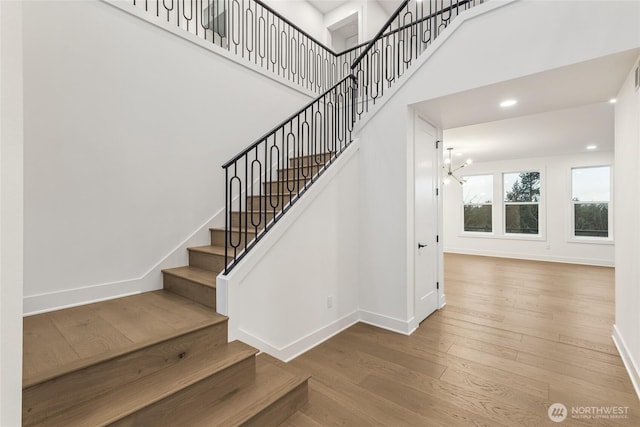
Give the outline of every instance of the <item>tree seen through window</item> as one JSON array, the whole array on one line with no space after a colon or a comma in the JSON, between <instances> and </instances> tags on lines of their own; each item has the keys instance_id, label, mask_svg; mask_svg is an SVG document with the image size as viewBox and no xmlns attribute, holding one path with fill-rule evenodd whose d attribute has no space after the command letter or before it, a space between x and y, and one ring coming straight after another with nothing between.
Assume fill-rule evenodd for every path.
<instances>
[{"instance_id":1,"label":"tree seen through window","mask_svg":"<svg viewBox=\"0 0 640 427\"><path fill-rule=\"evenodd\" d=\"M505 220L505 233L520 234L539 234L539 214L540 188L540 172L521 172L519 173L507 173L503 175L504 184Z\"/></svg>"}]
</instances>

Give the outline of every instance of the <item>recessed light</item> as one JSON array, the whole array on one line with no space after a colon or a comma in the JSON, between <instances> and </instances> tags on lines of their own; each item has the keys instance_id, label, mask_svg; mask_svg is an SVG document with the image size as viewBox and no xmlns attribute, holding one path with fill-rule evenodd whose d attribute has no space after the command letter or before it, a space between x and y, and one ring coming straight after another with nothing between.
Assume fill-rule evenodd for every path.
<instances>
[{"instance_id":1,"label":"recessed light","mask_svg":"<svg viewBox=\"0 0 640 427\"><path fill-rule=\"evenodd\" d=\"M500 107L505 108L513 106L517 104L517 100L513 99L508 99L510 100L505 100L500 103Z\"/></svg>"},{"instance_id":2,"label":"recessed light","mask_svg":"<svg viewBox=\"0 0 640 427\"><path fill-rule=\"evenodd\" d=\"M585 149L590 150L594 150L598 147L595 145L589 145L585 147L587 148Z\"/></svg>"},{"instance_id":3,"label":"recessed light","mask_svg":"<svg viewBox=\"0 0 640 427\"><path fill-rule=\"evenodd\" d=\"M609 100L610 105L611 104L615 104L617 101L617 99L615 98L613 98Z\"/></svg>"}]
</instances>

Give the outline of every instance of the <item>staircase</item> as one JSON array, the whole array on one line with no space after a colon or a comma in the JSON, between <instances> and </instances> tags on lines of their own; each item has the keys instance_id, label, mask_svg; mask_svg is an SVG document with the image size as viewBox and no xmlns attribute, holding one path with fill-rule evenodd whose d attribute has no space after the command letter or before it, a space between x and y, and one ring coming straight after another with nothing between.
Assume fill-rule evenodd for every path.
<instances>
[{"instance_id":1,"label":"staircase","mask_svg":"<svg viewBox=\"0 0 640 427\"><path fill-rule=\"evenodd\" d=\"M306 403L309 376L239 341L228 342L227 317L216 313L216 277L222 272L228 273L286 211L349 145L354 124L427 46L458 12L483 0L452 0L446 8L425 10L421 2L404 1L367 47L358 47L359 56L352 64L350 74L223 166L227 188L225 228L210 228L210 245L189 248L189 265L163 270L163 290L80 306L27 317L24 321L23 391L23 426L29 426L278 426ZM375 78L367 78L369 63L386 70L386 65L379 62L382 52L396 43L404 48L395 50L398 61L392 74L373 73ZM420 19L412 21L410 7ZM419 39L421 43L404 42Z\"/></svg>"},{"instance_id":2,"label":"staircase","mask_svg":"<svg viewBox=\"0 0 640 427\"><path fill-rule=\"evenodd\" d=\"M157 291L26 317L24 327L23 426L235 426L240 425L277 426L306 403L308 375L265 354L239 341L227 342L227 317L216 313L216 277L225 267L225 228L211 228L211 245L189 248L189 265L163 270L164 289ZM262 228L290 202L292 191L300 189L319 172L331 157L331 153L317 155L291 158L288 167L278 171L276 180L262 184L267 196L246 196L246 205L253 210L233 212L231 243L242 250ZM251 222L256 230L252 233L237 227ZM312 171L307 178L300 178L300 168Z\"/></svg>"}]
</instances>

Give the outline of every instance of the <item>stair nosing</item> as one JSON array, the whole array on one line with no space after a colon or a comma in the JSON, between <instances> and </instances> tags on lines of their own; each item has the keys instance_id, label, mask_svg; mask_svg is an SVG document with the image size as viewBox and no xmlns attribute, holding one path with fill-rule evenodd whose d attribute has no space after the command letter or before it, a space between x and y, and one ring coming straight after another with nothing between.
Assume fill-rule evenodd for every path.
<instances>
[{"instance_id":1,"label":"stair nosing","mask_svg":"<svg viewBox=\"0 0 640 427\"><path fill-rule=\"evenodd\" d=\"M207 254L210 255L220 256L224 257L225 255L225 250L224 246L212 245L202 245L204 246L191 247L187 248L189 252L190 251ZM214 248L218 251L214 251L208 250L205 248Z\"/></svg>"},{"instance_id":2,"label":"stair nosing","mask_svg":"<svg viewBox=\"0 0 640 427\"><path fill-rule=\"evenodd\" d=\"M262 214L266 212L265 211L255 210L247 210L245 211L233 211L230 213L234 214L251 213L253 214L258 213ZM273 213L273 209L271 209L266 211L267 214L271 214Z\"/></svg>"},{"instance_id":3,"label":"stair nosing","mask_svg":"<svg viewBox=\"0 0 640 427\"><path fill-rule=\"evenodd\" d=\"M297 194L297 192L295 192L291 191L293 192L277 193L262 194L254 195L250 195L247 197L265 197L284 196L288 196Z\"/></svg>"},{"instance_id":4,"label":"stair nosing","mask_svg":"<svg viewBox=\"0 0 640 427\"><path fill-rule=\"evenodd\" d=\"M59 368L52 369L41 373L32 377L23 382L22 389L25 390L29 388L54 379L62 377L73 372L116 359L138 351L144 348L149 347L177 338L177 337L201 330L228 321L228 317L214 312L211 313L216 314L216 318L204 321L196 326L174 331L160 338L138 342L129 347L121 349L117 351L99 354L88 358L81 359L67 365L68 368L63 372L56 372Z\"/></svg>"},{"instance_id":5,"label":"stair nosing","mask_svg":"<svg viewBox=\"0 0 640 427\"><path fill-rule=\"evenodd\" d=\"M244 233L245 231L245 229L244 228L236 227L232 227L231 226L230 231L235 232L240 232ZM221 227L212 227L208 229L211 231L226 231L225 228ZM246 230L248 234L257 234L257 232L250 230Z\"/></svg>"},{"instance_id":6,"label":"stair nosing","mask_svg":"<svg viewBox=\"0 0 640 427\"><path fill-rule=\"evenodd\" d=\"M239 418L237 414L226 418L220 422L220 425L241 425L252 419L263 411L283 398L288 394L309 380L310 375L301 375L287 371L285 368L275 365L279 369L291 374L291 378L287 380L273 392L266 395L255 403L251 408L254 411L240 413ZM259 363L260 357L257 357L256 363ZM267 364L271 362L263 362Z\"/></svg>"},{"instance_id":7,"label":"stair nosing","mask_svg":"<svg viewBox=\"0 0 640 427\"><path fill-rule=\"evenodd\" d=\"M318 156L322 156L333 155L335 154L335 151L329 151L327 152L311 154L308 154L300 156L291 157L289 160L294 159L300 159Z\"/></svg>"},{"instance_id":8,"label":"stair nosing","mask_svg":"<svg viewBox=\"0 0 640 427\"><path fill-rule=\"evenodd\" d=\"M166 274L193 282L203 286L211 287L215 288L217 275L215 272L197 267L191 266L181 266L183 267L178 267L160 270L164 274ZM213 276L213 282L211 283L195 278L189 278L175 272L179 269L192 269L202 273Z\"/></svg>"},{"instance_id":9,"label":"stair nosing","mask_svg":"<svg viewBox=\"0 0 640 427\"><path fill-rule=\"evenodd\" d=\"M311 165L307 165L296 167L297 166L291 167L280 168L276 169L280 172L281 171L297 170L302 169L315 167L320 168L326 167L328 164L328 162L326 163ZM302 177L307 179L311 179L313 176L311 177Z\"/></svg>"},{"instance_id":10,"label":"stair nosing","mask_svg":"<svg viewBox=\"0 0 640 427\"><path fill-rule=\"evenodd\" d=\"M97 398L71 408L70 410L90 407L94 406L102 407L110 405L100 405L108 400L112 407L113 401L113 396L121 393L122 388L127 387L133 387L143 383L142 389L146 391L150 390L159 394L149 397L147 396L142 400L131 405L127 408L118 412L117 416L107 417L98 424L94 424L96 427L109 425L130 415L146 407L148 407L186 389L231 367L236 364L255 356L259 350L239 341L235 341L227 344L242 347L235 353L231 354L220 360L212 366L208 364L203 367L193 368L192 374L194 377L183 383L172 383L179 386L174 389L167 389L158 393L158 389L153 387L144 386L144 383L163 376L168 378L174 375L176 370L184 370L193 365L182 366L184 365L172 366L144 377L125 385L117 390L111 390L101 395ZM48 421L67 416L69 411L63 411L48 419ZM212 357L212 354L207 354L208 357ZM196 376L196 372L201 374ZM238 353L240 357L236 356Z\"/></svg>"}]
</instances>

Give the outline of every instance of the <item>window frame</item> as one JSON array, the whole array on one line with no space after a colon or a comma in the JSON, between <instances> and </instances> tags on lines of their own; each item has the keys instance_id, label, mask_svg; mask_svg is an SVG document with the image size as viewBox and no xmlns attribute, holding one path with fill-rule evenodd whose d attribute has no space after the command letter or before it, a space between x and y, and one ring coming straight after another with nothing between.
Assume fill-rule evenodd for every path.
<instances>
[{"instance_id":1,"label":"window frame","mask_svg":"<svg viewBox=\"0 0 640 427\"><path fill-rule=\"evenodd\" d=\"M461 190L460 198L461 202L461 235L466 236L491 237L495 235L495 223L494 219L495 213L495 196L494 192L495 186L495 173L481 173L466 175L460 177L465 183L467 179L474 177L491 177L491 187L492 203L473 203L467 204L464 200L464 194L463 185L460 186ZM469 231L465 230L465 206L491 206L491 231Z\"/></svg>"},{"instance_id":2,"label":"window frame","mask_svg":"<svg viewBox=\"0 0 640 427\"><path fill-rule=\"evenodd\" d=\"M594 164L596 165L578 166L572 166L569 170L569 227L568 231L569 235L568 242L573 243L604 244L613 244L614 240L613 217L614 219L613 206L613 164ZM609 167L609 201L590 201L586 202L582 201L573 201L573 195L574 184L573 177L573 171L577 169L587 169L602 168ZM608 233L608 237L590 236L575 236L575 207L576 203L581 204L607 204L608 216L607 221Z\"/></svg>"},{"instance_id":3,"label":"window frame","mask_svg":"<svg viewBox=\"0 0 640 427\"><path fill-rule=\"evenodd\" d=\"M502 203L501 207L502 219L502 237L508 239L535 240L545 240L544 227L544 222L543 213L545 212L543 203L544 197L544 174L542 169L533 168L511 171L504 171L500 173L501 183L501 194L500 194ZM538 202L510 202L505 200L506 191L505 186L505 175L526 173L530 173L535 172L539 174L540 178L540 194ZM507 232L507 218L506 209L508 205L537 205L538 209L538 233L517 233Z\"/></svg>"}]
</instances>

